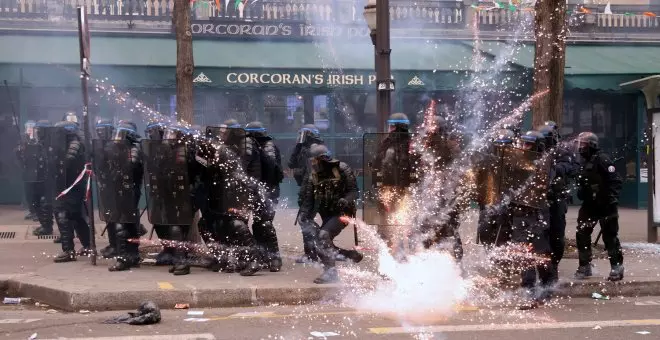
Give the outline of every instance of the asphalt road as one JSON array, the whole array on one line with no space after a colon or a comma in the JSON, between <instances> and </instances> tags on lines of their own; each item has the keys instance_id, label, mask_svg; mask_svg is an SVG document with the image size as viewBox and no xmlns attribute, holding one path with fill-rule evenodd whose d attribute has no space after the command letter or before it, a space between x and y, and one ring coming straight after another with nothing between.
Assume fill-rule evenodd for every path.
<instances>
[{"instance_id":1,"label":"asphalt road","mask_svg":"<svg viewBox=\"0 0 660 340\"><path fill-rule=\"evenodd\" d=\"M492 340L577 339L640 340L660 338L660 297L616 298L609 301L582 299L562 300L533 311L520 311L510 307L483 309L475 307L462 307L453 315L443 320L427 320L418 324L413 320L403 321L385 315L364 313L351 309L327 305L316 305L296 307L271 306L197 310L163 310L161 323L147 326L109 325L100 322L122 313L113 312L68 313L47 311L48 307L36 307L32 304L19 306L0 305L0 339L27 339L36 333L36 339L113 339L156 340L179 339L183 340L200 339L254 340L267 339L305 340L310 339L435 339L450 340L485 339ZM187 315L192 311L203 311L203 315Z\"/></svg>"}]
</instances>

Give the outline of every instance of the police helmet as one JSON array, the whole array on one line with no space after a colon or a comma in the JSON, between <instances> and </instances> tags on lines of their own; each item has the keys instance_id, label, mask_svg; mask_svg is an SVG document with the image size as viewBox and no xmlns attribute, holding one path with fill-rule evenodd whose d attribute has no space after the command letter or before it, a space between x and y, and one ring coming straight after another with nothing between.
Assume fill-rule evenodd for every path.
<instances>
[{"instance_id":1,"label":"police helmet","mask_svg":"<svg viewBox=\"0 0 660 340\"><path fill-rule=\"evenodd\" d=\"M500 129L496 134L495 138L493 139L493 143L498 144L502 144L507 145L511 144L515 141L516 137L514 132L508 129Z\"/></svg>"},{"instance_id":2,"label":"police helmet","mask_svg":"<svg viewBox=\"0 0 660 340\"><path fill-rule=\"evenodd\" d=\"M320 133L318 129L315 125L311 124L306 124L299 130L299 134L297 142L299 144L304 143L308 141L312 138L318 138L320 137Z\"/></svg>"},{"instance_id":3,"label":"police helmet","mask_svg":"<svg viewBox=\"0 0 660 340\"><path fill-rule=\"evenodd\" d=\"M63 121L78 124L79 122L77 116L75 112L67 112L64 116L62 120Z\"/></svg>"},{"instance_id":4,"label":"police helmet","mask_svg":"<svg viewBox=\"0 0 660 340\"><path fill-rule=\"evenodd\" d=\"M102 118L97 119L97 120L95 128L98 138L104 140L108 140L112 138L113 136L114 130L114 126L111 120L103 118Z\"/></svg>"},{"instance_id":5,"label":"police helmet","mask_svg":"<svg viewBox=\"0 0 660 340\"><path fill-rule=\"evenodd\" d=\"M36 123L32 120L28 120L25 124L25 134L31 139L35 138L34 137L34 127Z\"/></svg>"},{"instance_id":6,"label":"police helmet","mask_svg":"<svg viewBox=\"0 0 660 340\"><path fill-rule=\"evenodd\" d=\"M134 142L136 142L140 137L137 131L137 127L135 123L131 121L127 120L121 120L117 125L113 136L113 140L118 141L124 140L128 140Z\"/></svg>"},{"instance_id":7,"label":"police helmet","mask_svg":"<svg viewBox=\"0 0 660 340\"><path fill-rule=\"evenodd\" d=\"M163 139L170 140L179 140L183 143L183 139L188 132L186 128L182 125L178 123L174 123L176 124L172 124L165 128L165 133L164 131Z\"/></svg>"},{"instance_id":8,"label":"police helmet","mask_svg":"<svg viewBox=\"0 0 660 340\"><path fill-rule=\"evenodd\" d=\"M147 125L145 129L145 134L148 139L153 140L159 140L163 139L165 129L168 125L166 123L158 122L152 122Z\"/></svg>"},{"instance_id":9,"label":"police helmet","mask_svg":"<svg viewBox=\"0 0 660 340\"><path fill-rule=\"evenodd\" d=\"M522 149L538 152L543 152L545 149L545 138L542 133L534 130L530 130L532 131L527 131L524 135L520 136L520 145Z\"/></svg>"},{"instance_id":10,"label":"police helmet","mask_svg":"<svg viewBox=\"0 0 660 340\"><path fill-rule=\"evenodd\" d=\"M55 126L56 127L64 128L67 132L73 134L77 134L79 130L79 127L77 123L64 120L66 121L61 121L56 123Z\"/></svg>"},{"instance_id":11,"label":"police helmet","mask_svg":"<svg viewBox=\"0 0 660 340\"><path fill-rule=\"evenodd\" d=\"M249 135L255 137L262 137L266 136L266 129L260 121L254 121L247 124L245 129L248 134Z\"/></svg>"},{"instance_id":12,"label":"police helmet","mask_svg":"<svg viewBox=\"0 0 660 340\"><path fill-rule=\"evenodd\" d=\"M510 130L511 131L515 134L516 138L519 138L521 135L521 129L518 127L512 124L503 124L501 128L504 129Z\"/></svg>"},{"instance_id":13,"label":"police helmet","mask_svg":"<svg viewBox=\"0 0 660 340\"><path fill-rule=\"evenodd\" d=\"M590 153L599 149L599 141L598 136L591 132L581 132L577 137L576 141L578 148L579 153L583 155L590 154Z\"/></svg>"},{"instance_id":14,"label":"police helmet","mask_svg":"<svg viewBox=\"0 0 660 340\"><path fill-rule=\"evenodd\" d=\"M541 133L542 133L545 139L546 146L548 147L552 147L556 146L559 140L559 136L555 127L548 125L543 125L538 127L537 130Z\"/></svg>"},{"instance_id":15,"label":"police helmet","mask_svg":"<svg viewBox=\"0 0 660 340\"><path fill-rule=\"evenodd\" d=\"M332 155L329 149L325 145L321 144L314 144L310 149L310 158L313 158L328 161L332 159Z\"/></svg>"},{"instance_id":16,"label":"police helmet","mask_svg":"<svg viewBox=\"0 0 660 340\"><path fill-rule=\"evenodd\" d=\"M403 113L395 113L389 116L387 123L389 132L408 132L410 122L407 116Z\"/></svg>"},{"instance_id":17,"label":"police helmet","mask_svg":"<svg viewBox=\"0 0 660 340\"><path fill-rule=\"evenodd\" d=\"M35 123L34 130L34 136L35 140L40 141L42 141L46 139L46 128L52 127L52 124L47 120L40 120Z\"/></svg>"}]
</instances>

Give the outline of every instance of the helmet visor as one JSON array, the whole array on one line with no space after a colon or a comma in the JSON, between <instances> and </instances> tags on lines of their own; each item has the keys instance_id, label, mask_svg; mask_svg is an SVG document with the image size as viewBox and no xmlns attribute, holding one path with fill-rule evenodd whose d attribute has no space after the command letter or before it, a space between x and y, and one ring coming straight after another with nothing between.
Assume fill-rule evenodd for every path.
<instances>
[{"instance_id":1,"label":"helmet visor","mask_svg":"<svg viewBox=\"0 0 660 340\"><path fill-rule=\"evenodd\" d=\"M115 130L115 131L112 139L116 141L126 140L129 136L137 134L135 130L124 127L120 127Z\"/></svg>"}]
</instances>

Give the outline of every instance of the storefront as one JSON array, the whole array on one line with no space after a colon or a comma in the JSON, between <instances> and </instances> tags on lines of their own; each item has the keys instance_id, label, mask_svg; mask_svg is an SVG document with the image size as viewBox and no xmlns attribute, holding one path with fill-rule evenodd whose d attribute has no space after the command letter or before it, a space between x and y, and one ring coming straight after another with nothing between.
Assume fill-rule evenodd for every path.
<instances>
[{"instance_id":1,"label":"storefront","mask_svg":"<svg viewBox=\"0 0 660 340\"><path fill-rule=\"evenodd\" d=\"M275 137L282 151L285 165L293 149L297 130L305 123L316 124L335 156L359 171L362 166L362 134L376 129L375 76L373 72L373 51L371 44L260 42L224 42L205 40L195 42L195 123L203 126L217 124L234 117L243 123L260 119ZM532 64L529 52L523 49L513 61L502 62L500 53L506 49L485 43L475 60L475 49L470 42L397 42L393 44L392 63L396 90L393 94L393 110L408 114L414 126L420 123L423 110L431 98L438 101L437 112L463 114L475 105L467 88L480 92L481 101L489 111L498 114L510 112L531 92L530 72ZM620 82L632 80L660 70L646 69L644 61L637 69L619 67L614 74L608 74L615 63L601 67L587 61L597 55L618 59L616 49L601 50L581 47L578 59L568 49L565 104L562 133L566 136L590 129L601 137L603 147L622 159L620 168L626 179L622 202L628 206L643 206L646 187L640 175L642 119L639 94L622 93L617 87ZM130 93L120 101L111 91L91 90L91 115L118 119L133 119L143 130L144 118L137 112L142 106L169 116L175 112L175 45L173 40L162 38L123 38L97 37L92 44L92 72L94 80L115 85L115 90ZM58 121L66 111L80 111L80 93L77 66L77 42L75 36L29 37L0 36L0 42L5 46L20 42L25 50L3 52L0 56L0 79L8 81L12 98L21 121L43 119ZM8 143L3 143L1 184L7 189L0 196L0 203L15 203L20 196L19 173L15 167ZM295 205L296 185L288 177L282 191L291 206ZM0 111L5 117L10 114L7 97L0 95ZM638 59L660 50L635 49ZM474 66L477 60L483 60L479 68Z\"/></svg>"}]
</instances>

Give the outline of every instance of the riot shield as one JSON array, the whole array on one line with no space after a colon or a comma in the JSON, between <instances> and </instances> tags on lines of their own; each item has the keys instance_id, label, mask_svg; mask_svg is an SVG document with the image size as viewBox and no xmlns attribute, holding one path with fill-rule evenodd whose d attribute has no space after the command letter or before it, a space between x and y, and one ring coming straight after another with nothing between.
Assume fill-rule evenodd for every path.
<instances>
[{"instance_id":1,"label":"riot shield","mask_svg":"<svg viewBox=\"0 0 660 340\"><path fill-rule=\"evenodd\" d=\"M548 191L551 162L550 157L541 153L515 148L503 148L502 187L505 195L511 199L511 203L532 208L543 208L547 203L546 195Z\"/></svg>"},{"instance_id":2,"label":"riot shield","mask_svg":"<svg viewBox=\"0 0 660 340\"><path fill-rule=\"evenodd\" d=\"M32 183L37 182L44 182L46 177L46 173L48 165L47 158L48 154L45 145L42 143L28 143L24 145L23 158L24 161L23 166L23 175L24 181Z\"/></svg>"},{"instance_id":3,"label":"riot shield","mask_svg":"<svg viewBox=\"0 0 660 340\"><path fill-rule=\"evenodd\" d=\"M99 214L102 221L113 223L139 223L139 215L136 188L135 168L130 158L132 145L127 140L119 141L94 139L92 143L94 172L97 184Z\"/></svg>"},{"instance_id":4,"label":"riot shield","mask_svg":"<svg viewBox=\"0 0 660 340\"><path fill-rule=\"evenodd\" d=\"M225 146L221 146L217 150L216 158L219 163L205 169L209 179L208 182L209 189L208 198L208 207L211 212L218 215L229 215L247 217L251 204L251 199L255 199L254 194L251 190L256 189L256 182L248 177L242 165L238 167L238 163L242 163L242 159L237 155L234 148L229 148Z\"/></svg>"},{"instance_id":5,"label":"riot shield","mask_svg":"<svg viewBox=\"0 0 660 340\"><path fill-rule=\"evenodd\" d=\"M407 193L414 175L413 156L410 152L410 144L413 138L412 134L394 133L368 133L363 135L363 193L363 220L370 225L385 225L392 224L388 217L395 212Z\"/></svg>"},{"instance_id":6,"label":"riot shield","mask_svg":"<svg viewBox=\"0 0 660 340\"><path fill-rule=\"evenodd\" d=\"M193 221L193 215L188 168L188 157L185 144L181 144L178 140L141 140L144 155L145 179L148 214L149 221L154 225L191 225Z\"/></svg>"},{"instance_id":7,"label":"riot shield","mask_svg":"<svg viewBox=\"0 0 660 340\"><path fill-rule=\"evenodd\" d=\"M52 181L48 187L50 194L46 196L52 196L53 200L54 197L67 188L67 168L65 159L67 150L67 133L65 129L61 127L46 127L45 130L46 141L45 143L47 155L46 164L47 162L47 168L46 175L48 179Z\"/></svg>"},{"instance_id":8,"label":"riot shield","mask_svg":"<svg viewBox=\"0 0 660 340\"><path fill-rule=\"evenodd\" d=\"M508 147L494 147L487 151L477 153L477 159L474 163L474 169L476 193L476 201L481 206L493 206L502 203L503 199L502 193L503 191L503 170L502 172L504 151Z\"/></svg>"}]
</instances>

